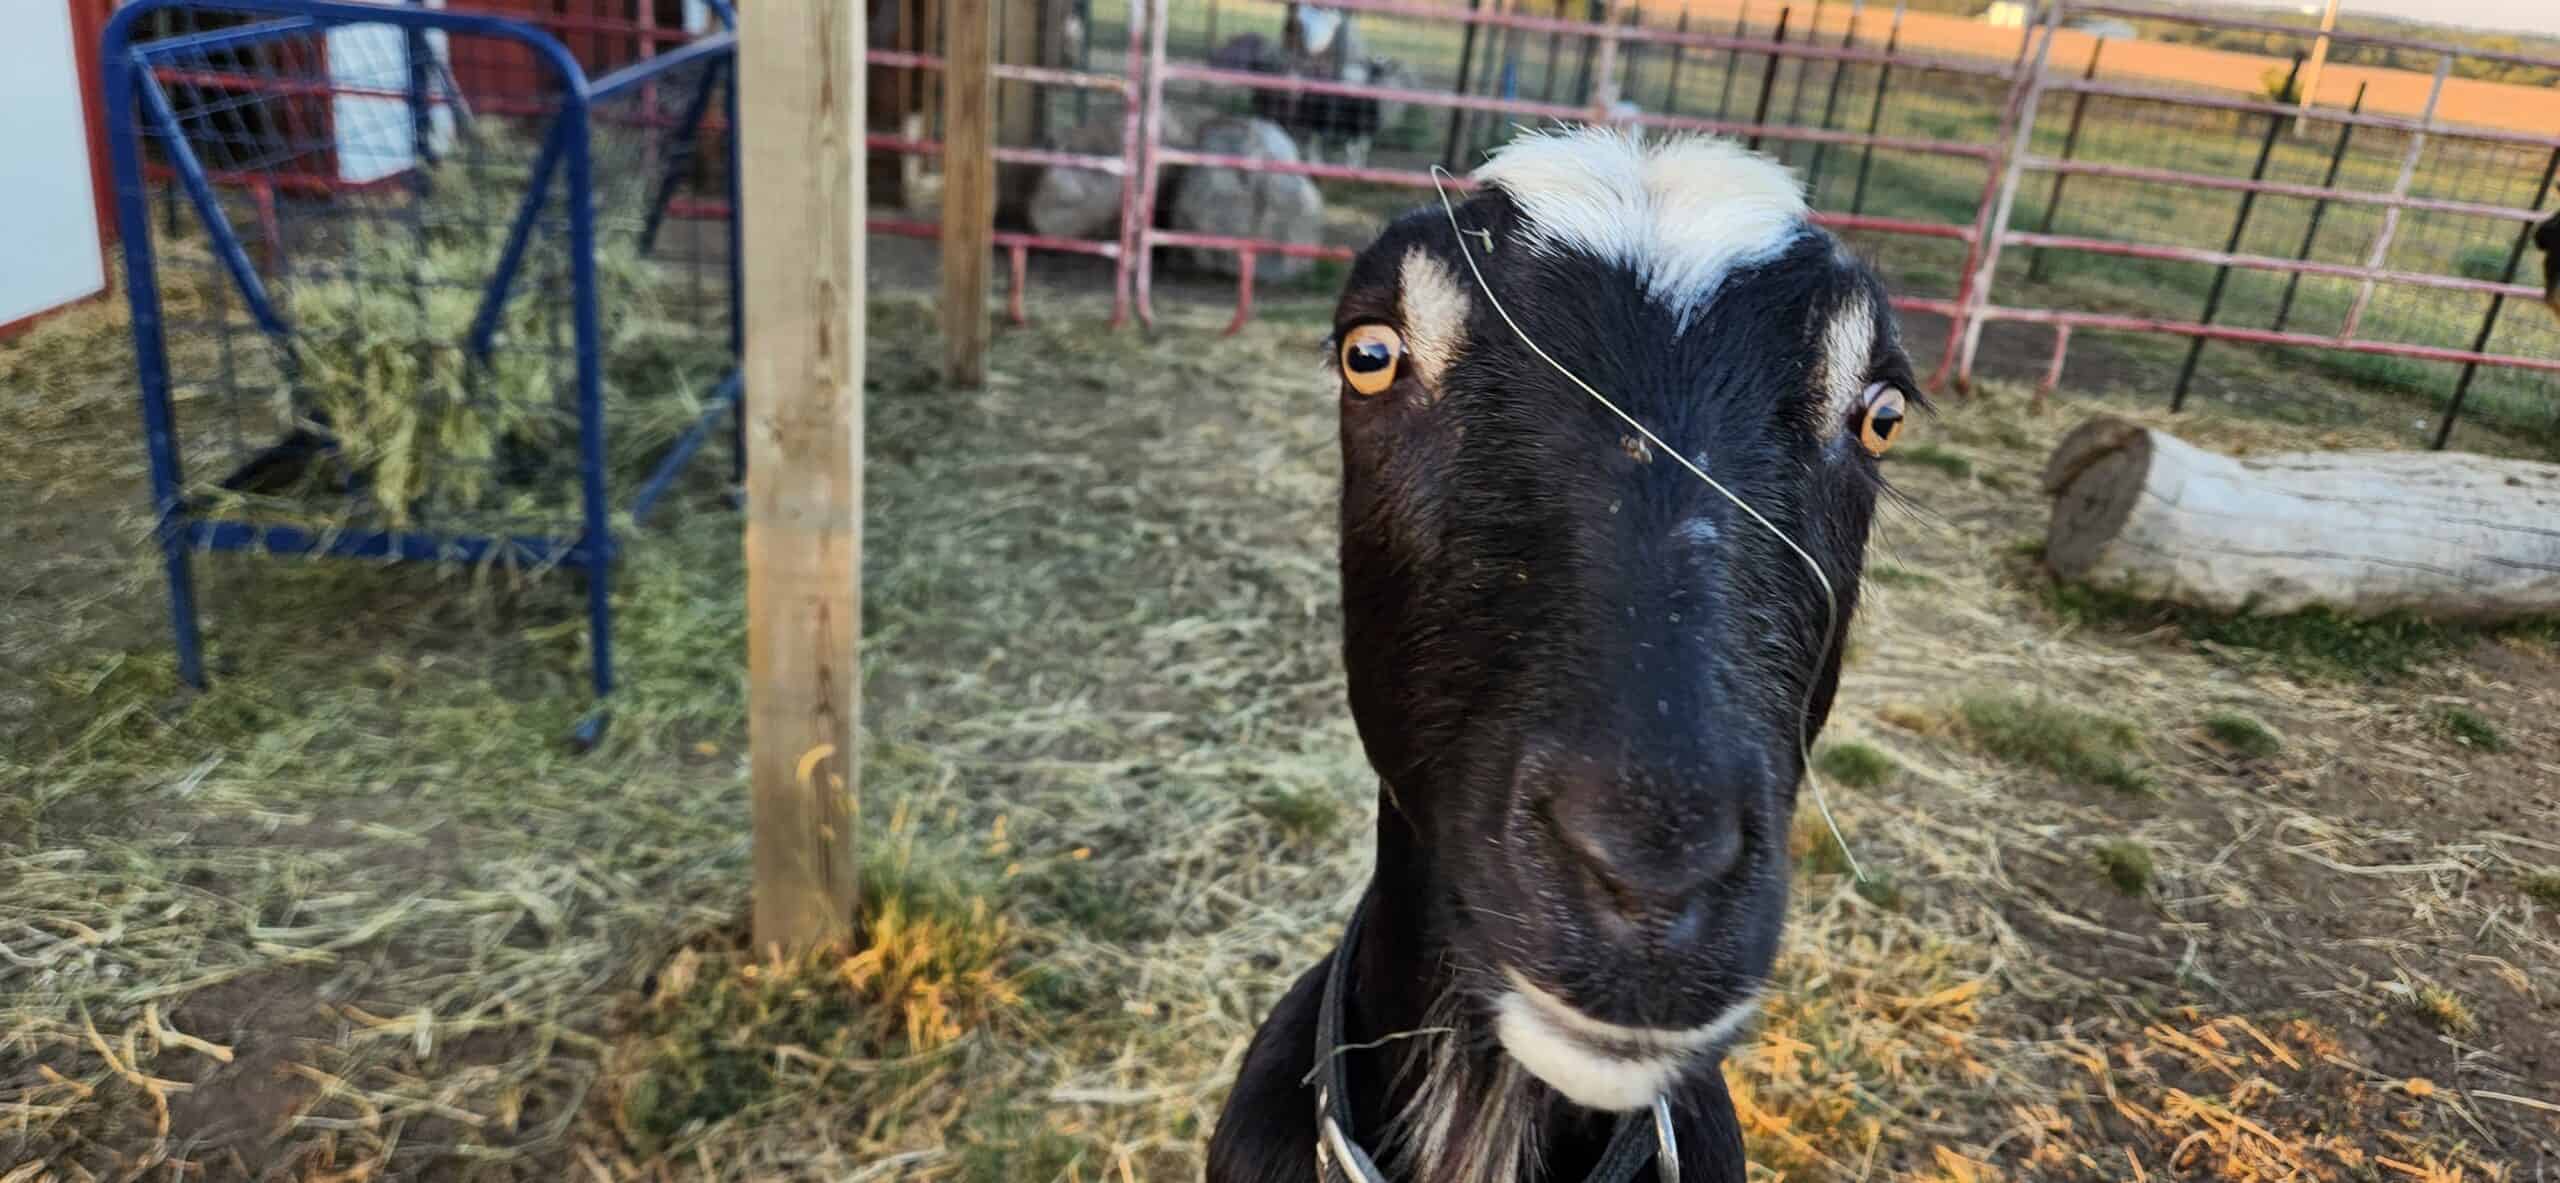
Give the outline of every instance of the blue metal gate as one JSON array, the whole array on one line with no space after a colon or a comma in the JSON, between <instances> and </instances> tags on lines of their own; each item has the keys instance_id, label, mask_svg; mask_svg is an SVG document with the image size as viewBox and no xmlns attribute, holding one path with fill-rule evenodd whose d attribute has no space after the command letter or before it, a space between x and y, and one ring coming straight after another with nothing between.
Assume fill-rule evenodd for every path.
<instances>
[{"instance_id":1,"label":"blue metal gate","mask_svg":"<svg viewBox=\"0 0 2560 1183\"><path fill-rule=\"evenodd\" d=\"M206 678L190 559L201 550L570 569L586 579L592 686L599 701L577 738L592 741L613 683L610 571L621 543L725 418L735 447L741 389L733 14L723 0L701 8L719 25L680 45L619 47L637 60L593 79L561 41L531 24L455 9L307 0L139 0L119 12L103 39L106 107L158 541L164 554L180 675L195 686Z\"/></svg>"}]
</instances>

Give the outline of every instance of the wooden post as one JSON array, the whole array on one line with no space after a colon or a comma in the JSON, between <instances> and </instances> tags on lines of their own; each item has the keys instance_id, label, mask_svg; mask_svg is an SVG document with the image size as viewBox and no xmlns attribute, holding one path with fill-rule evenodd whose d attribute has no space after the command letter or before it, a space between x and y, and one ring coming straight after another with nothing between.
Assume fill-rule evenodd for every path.
<instances>
[{"instance_id":1,"label":"wooden post","mask_svg":"<svg viewBox=\"0 0 2560 1183\"><path fill-rule=\"evenodd\" d=\"M855 880L864 285L864 7L839 0L757 0L741 31L740 60L745 305L749 339L744 366L749 456L745 541L754 882L753 936L759 948L804 949L851 937L858 894Z\"/></svg>"},{"instance_id":2,"label":"wooden post","mask_svg":"<svg viewBox=\"0 0 2560 1183\"><path fill-rule=\"evenodd\" d=\"M946 0L944 184L940 221L941 317L945 343L944 378L949 385L967 387L983 385L991 321L986 305L989 292L995 191L991 58L994 12L988 0Z\"/></svg>"},{"instance_id":3,"label":"wooden post","mask_svg":"<svg viewBox=\"0 0 2560 1183\"><path fill-rule=\"evenodd\" d=\"M2309 122L2308 115L2314 103L2322 71L2329 53L2331 41L2330 35L2335 27L2339 13L2339 0L2327 0L2312 54L2307 78L2303 80L2298 95L2298 113L2294 126L2294 133L2299 136L2307 133Z\"/></svg>"},{"instance_id":4,"label":"wooden post","mask_svg":"<svg viewBox=\"0 0 2560 1183\"><path fill-rule=\"evenodd\" d=\"M1047 58L1043 16L1044 0L1002 0L997 15L999 27L994 59L1013 66L1054 66L1061 63ZM1029 83L1011 82L998 84L996 104L997 130L991 143L1019 147L1046 147L1047 128L1042 89ZM999 169L1000 205L1017 211L1029 198L1039 170L1031 165L1010 165Z\"/></svg>"}]
</instances>

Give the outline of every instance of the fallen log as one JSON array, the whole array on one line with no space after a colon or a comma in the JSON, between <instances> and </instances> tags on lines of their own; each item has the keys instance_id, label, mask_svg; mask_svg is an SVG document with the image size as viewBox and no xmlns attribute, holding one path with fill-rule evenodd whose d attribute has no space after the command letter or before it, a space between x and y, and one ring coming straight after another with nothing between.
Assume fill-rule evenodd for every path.
<instances>
[{"instance_id":1,"label":"fallen log","mask_svg":"<svg viewBox=\"0 0 2560 1183\"><path fill-rule=\"evenodd\" d=\"M2236 458L2197 448L2163 432L2101 416L2075 429L2058 445L2045 470L2042 487L2054 502L2045 550L2046 564L2065 580L2220 612L2290 613L2318 606L2361 617L2404 610L2432 618L2484 623L2560 613L2560 465L2450 453L2382 451L2298 452Z\"/></svg>"}]
</instances>

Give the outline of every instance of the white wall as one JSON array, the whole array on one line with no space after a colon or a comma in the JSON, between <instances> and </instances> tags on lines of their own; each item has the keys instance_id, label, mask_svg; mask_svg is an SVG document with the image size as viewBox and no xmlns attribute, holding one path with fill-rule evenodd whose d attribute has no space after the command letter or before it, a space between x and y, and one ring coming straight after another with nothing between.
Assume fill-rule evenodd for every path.
<instances>
[{"instance_id":1,"label":"white wall","mask_svg":"<svg viewBox=\"0 0 2560 1183\"><path fill-rule=\"evenodd\" d=\"M352 182L372 181L402 171L415 164L412 112L405 99L340 94L331 98L340 180ZM394 26L368 24L337 27L324 34L330 79L340 86L406 92L410 83L405 34ZM438 104L429 114L429 134L433 150L441 151L451 143L455 118L449 106ZM435 31L427 33L428 51L438 62L449 60L446 33ZM443 98L441 82L431 84L431 94ZM444 8L443 0L430 0L429 7ZM400 3L396 0L375 0L380 3Z\"/></svg>"},{"instance_id":2,"label":"white wall","mask_svg":"<svg viewBox=\"0 0 2560 1183\"><path fill-rule=\"evenodd\" d=\"M83 106L67 0L13 0L9 4L11 36L0 37L0 226L10 227L5 264L0 264L0 326L103 291L105 276Z\"/></svg>"}]
</instances>

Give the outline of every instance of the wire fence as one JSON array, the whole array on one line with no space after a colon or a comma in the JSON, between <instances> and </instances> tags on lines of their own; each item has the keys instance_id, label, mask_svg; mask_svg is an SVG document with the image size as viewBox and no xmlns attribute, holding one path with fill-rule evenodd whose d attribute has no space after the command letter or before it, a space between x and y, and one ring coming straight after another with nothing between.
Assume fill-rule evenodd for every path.
<instances>
[{"instance_id":1,"label":"wire fence","mask_svg":"<svg viewBox=\"0 0 2560 1183\"><path fill-rule=\"evenodd\" d=\"M183 677L204 681L190 561L203 550L580 570L588 582L590 682L599 699L613 686L609 578L620 545L712 437L735 432L741 333L734 205L734 35L721 32L666 46L638 37L588 38L599 59L591 71L553 31L476 12L307 0L135 0L109 25L102 54L144 430Z\"/></svg>"},{"instance_id":2,"label":"wire fence","mask_svg":"<svg viewBox=\"0 0 2560 1183\"><path fill-rule=\"evenodd\" d=\"M1695 0L1685 8L1611 0L1346 0L1326 7L1356 19L1361 56L1392 61L1362 75L1312 78L1237 68L1239 37L1278 42L1290 6L1271 0L1158 0L1082 10L1072 76L1035 80L1020 66L998 76L1037 82L1045 141L1007 144L1002 161L1103 172L1119 186L1119 238L1066 246L1013 231L998 238L1013 260L1018 318L1027 253L1070 249L1112 260L1114 289L1145 316L1154 279L1210 254L1232 256L1239 324L1278 259L1346 259L1379 219L1413 205L1436 164L1460 175L1520 128L1573 119L1717 132L1748 141L1799 170L1821 217L1881 262L1909 311L1951 319L1943 380L1969 381L1984 325L2020 323L2050 327L2049 376L2062 373L2074 333L2169 335L2176 352L2162 397L2242 397L2302 416L2371 414L2374 396L2403 403L2441 445L2459 417L2488 429L2560 439L2560 329L2523 280L2535 270L2528 217L2551 201L2560 130L2455 124L2414 103L2431 79L2403 71L2374 94L2313 106L2307 119L2274 98L2301 84L2310 33L2195 13L2059 0L2014 29L1951 22L1879 3ZM1360 162L1236 158L1174 143L1168 130L1190 119L1249 114L1268 92L1378 104L1374 148ZM1319 185L1329 215L1313 240L1249 240L1155 225L1163 193L1197 168L1300 175ZM2221 76L2163 75L2156 46L2073 27L2112 14L2295 36L2292 53L2228 60ZM2434 92L2467 59L2517 56L2341 33L2341 46L2435 64ZM2310 370L2356 397L2311 400L2267 375ZM931 65L921 50L879 50L875 67ZM1043 155L1067 143L1113 145L1074 162ZM901 143L874 146L929 153L928 125ZM923 233L930 221L882 218L888 228Z\"/></svg>"}]
</instances>

